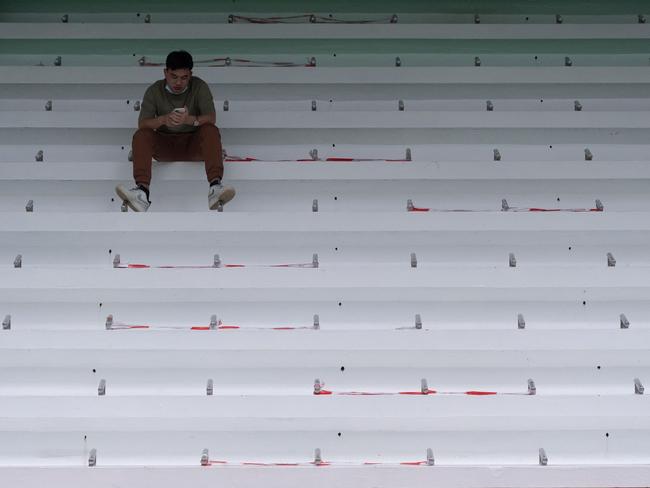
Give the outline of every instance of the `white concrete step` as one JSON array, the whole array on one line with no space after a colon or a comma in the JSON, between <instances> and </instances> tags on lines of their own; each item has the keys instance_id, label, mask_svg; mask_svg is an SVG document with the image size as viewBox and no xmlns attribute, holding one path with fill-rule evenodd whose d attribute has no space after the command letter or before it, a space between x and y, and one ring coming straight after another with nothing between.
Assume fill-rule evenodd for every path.
<instances>
[{"instance_id":1,"label":"white concrete step","mask_svg":"<svg viewBox=\"0 0 650 488\"><path fill-rule=\"evenodd\" d=\"M451 111L421 112L417 111L405 112L342 113L334 112L284 112L225 112L218 117L217 126L227 129L300 129L304 130L343 129L529 129L551 128L556 129L649 129L650 125L647 115L640 111L569 112L565 113L540 112L531 117L511 112L463 112ZM0 113L0 128L34 128L113 129L136 128L138 116L136 112L103 112L99 118L96 113L90 114L78 112L10 111Z\"/></svg>"}]
</instances>

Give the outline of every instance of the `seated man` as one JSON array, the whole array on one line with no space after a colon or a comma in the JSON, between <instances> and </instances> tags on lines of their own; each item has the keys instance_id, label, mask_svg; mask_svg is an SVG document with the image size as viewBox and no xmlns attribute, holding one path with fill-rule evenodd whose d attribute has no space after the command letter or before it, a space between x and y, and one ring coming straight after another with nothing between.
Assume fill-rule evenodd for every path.
<instances>
[{"instance_id":1,"label":"seated man","mask_svg":"<svg viewBox=\"0 0 650 488\"><path fill-rule=\"evenodd\" d=\"M147 211L151 203L149 199L152 164L152 157L159 161L177 161L181 160L204 161L207 179L210 184L208 198L209 208L213 210L231 200L235 194L234 188L221 185L224 170L220 132L215 125L216 117L212 94L206 82L192 75L193 59L187 51L173 51L167 57L164 72L165 79L157 81L146 89L141 106L138 123L138 128L133 137L132 147L133 173L136 186L129 190L123 185L116 186L116 193L134 211L143 212Z\"/></svg>"}]
</instances>

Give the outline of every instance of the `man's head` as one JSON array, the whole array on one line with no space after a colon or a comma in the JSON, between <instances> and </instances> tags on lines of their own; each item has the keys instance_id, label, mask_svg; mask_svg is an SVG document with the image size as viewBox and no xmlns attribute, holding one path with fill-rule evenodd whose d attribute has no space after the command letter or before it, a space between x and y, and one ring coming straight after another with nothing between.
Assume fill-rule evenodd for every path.
<instances>
[{"instance_id":1,"label":"man's head","mask_svg":"<svg viewBox=\"0 0 650 488\"><path fill-rule=\"evenodd\" d=\"M193 61L192 56L187 52L182 50L169 53L166 60L166 67L164 71L165 79L167 84L174 93L181 93L185 91L191 78L193 65Z\"/></svg>"}]
</instances>

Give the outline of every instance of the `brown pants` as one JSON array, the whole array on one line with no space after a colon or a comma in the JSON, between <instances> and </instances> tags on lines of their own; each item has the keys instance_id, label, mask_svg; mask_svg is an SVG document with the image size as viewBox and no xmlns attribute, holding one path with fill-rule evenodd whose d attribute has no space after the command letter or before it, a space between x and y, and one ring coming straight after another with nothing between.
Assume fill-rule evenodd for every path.
<instances>
[{"instance_id":1,"label":"brown pants","mask_svg":"<svg viewBox=\"0 0 650 488\"><path fill-rule=\"evenodd\" d=\"M166 134L150 129L138 129L134 134L132 143L133 159L133 173L136 184L148 187L151 181L152 163L152 157L161 162L174 161L204 161L207 179L210 183L216 179L222 179L224 171L221 139L219 130L215 125L209 124L200 125L198 130L192 133L172 134Z\"/></svg>"}]
</instances>

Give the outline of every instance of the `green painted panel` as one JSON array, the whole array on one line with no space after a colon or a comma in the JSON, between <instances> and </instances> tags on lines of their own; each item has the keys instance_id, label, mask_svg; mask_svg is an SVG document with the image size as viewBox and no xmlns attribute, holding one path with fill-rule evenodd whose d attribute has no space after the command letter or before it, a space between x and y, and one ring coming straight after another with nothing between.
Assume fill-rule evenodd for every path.
<instances>
[{"instance_id":1,"label":"green painted panel","mask_svg":"<svg viewBox=\"0 0 650 488\"><path fill-rule=\"evenodd\" d=\"M649 0L450 0L295 0L187 0L183 1L171 0L1 0L0 12L84 12L88 13L144 11L151 12L298 12L320 11L325 12L380 12L514 14L522 13L535 14L584 14L588 15L611 14L634 14L650 12Z\"/></svg>"},{"instance_id":2,"label":"green painted panel","mask_svg":"<svg viewBox=\"0 0 650 488\"><path fill-rule=\"evenodd\" d=\"M242 40L145 40L24 40L0 41L0 54L93 54L124 55L133 54L166 55L170 50L185 49L196 55L206 55L218 53L262 54L275 53L319 54L324 53L358 54L362 53L377 54L388 53L513 54L531 53L566 54L621 54L650 53L650 40L639 39L596 40L378 40L337 39L333 40L318 40L300 39L296 40L270 39Z\"/></svg>"}]
</instances>

